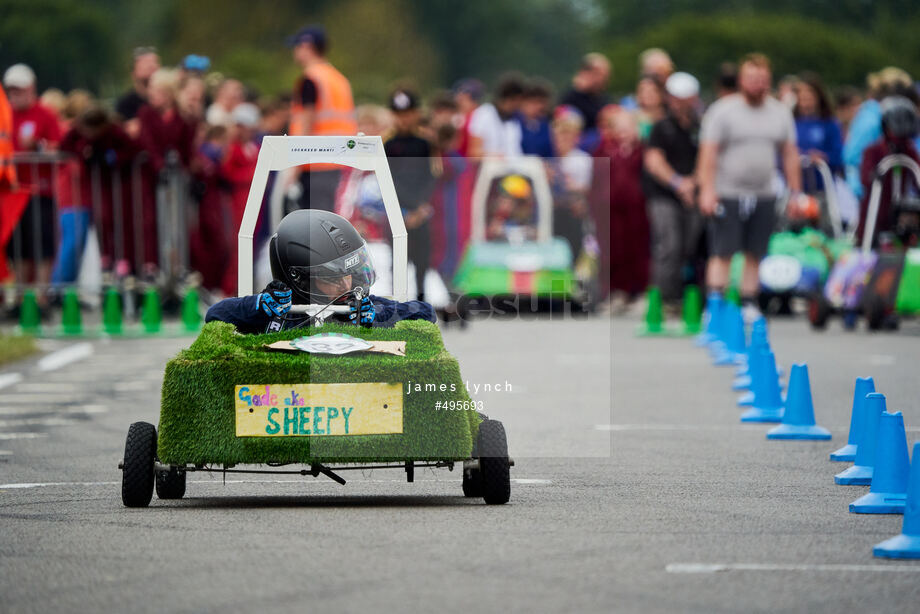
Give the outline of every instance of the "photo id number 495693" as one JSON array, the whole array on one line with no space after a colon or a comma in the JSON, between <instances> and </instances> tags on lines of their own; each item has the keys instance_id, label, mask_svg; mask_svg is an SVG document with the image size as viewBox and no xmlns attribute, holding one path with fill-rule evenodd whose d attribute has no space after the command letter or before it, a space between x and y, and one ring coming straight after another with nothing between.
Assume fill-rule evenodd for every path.
<instances>
[{"instance_id":1,"label":"photo id number 495693","mask_svg":"<svg viewBox=\"0 0 920 614\"><path fill-rule=\"evenodd\" d=\"M435 404L435 410L460 411L484 411L484 402L480 400L479 401L473 400L450 400L448 401L437 401Z\"/></svg>"}]
</instances>

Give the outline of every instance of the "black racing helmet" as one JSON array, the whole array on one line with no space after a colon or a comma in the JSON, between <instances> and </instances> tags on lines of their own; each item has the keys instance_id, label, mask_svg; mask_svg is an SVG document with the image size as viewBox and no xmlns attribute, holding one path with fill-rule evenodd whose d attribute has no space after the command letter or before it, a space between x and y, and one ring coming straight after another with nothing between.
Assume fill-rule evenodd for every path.
<instances>
[{"instance_id":1,"label":"black racing helmet","mask_svg":"<svg viewBox=\"0 0 920 614\"><path fill-rule=\"evenodd\" d=\"M353 226L343 217L327 211L312 209L292 211L282 219L269 244L270 263L273 278L287 284L292 290L294 304L326 304L330 302L346 302L354 291L360 287L362 295L367 295L375 279L375 272L364 240Z\"/></svg>"},{"instance_id":2,"label":"black racing helmet","mask_svg":"<svg viewBox=\"0 0 920 614\"><path fill-rule=\"evenodd\" d=\"M918 115L917 108L911 100L903 96L888 96L881 101L882 121L882 127L885 134L891 139L907 139L915 137L918 132Z\"/></svg>"}]
</instances>

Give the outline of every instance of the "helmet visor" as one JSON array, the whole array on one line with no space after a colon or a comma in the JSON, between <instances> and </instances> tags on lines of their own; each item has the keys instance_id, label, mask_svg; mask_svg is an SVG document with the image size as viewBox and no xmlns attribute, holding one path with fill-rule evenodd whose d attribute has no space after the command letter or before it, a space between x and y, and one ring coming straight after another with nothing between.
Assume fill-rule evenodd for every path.
<instances>
[{"instance_id":1,"label":"helmet visor","mask_svg":"<svg viewBox=\"0 0 920 614\"><path fill-rule=\"evenodd\" d=\"M375 271L366 246L323 264L314 266L290 267L289 272L292 286L301 293L308 296L311 302L317 304L325 304L331 302L345 302L354 291L360 289L361 295L366 296L375 280Z\"/></svg>"}]
</instances>

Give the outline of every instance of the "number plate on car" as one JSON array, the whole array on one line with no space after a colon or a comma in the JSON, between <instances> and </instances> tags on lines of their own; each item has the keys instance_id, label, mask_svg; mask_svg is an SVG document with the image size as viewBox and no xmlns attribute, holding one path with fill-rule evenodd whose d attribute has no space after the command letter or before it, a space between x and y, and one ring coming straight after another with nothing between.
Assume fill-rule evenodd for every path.
<instances>
[{"instance_id":1,"label":"number plate on car","mask_svg":"<svg viewBox=\"0 0 920 614\"><path fill-rule=\"evenodd\" d=\"M300 384L239 385L235 387L236 437L331 436L387 434L403 433L403 388L401 383L357 383L317 384Z\"/></svg>"}]
</instances>

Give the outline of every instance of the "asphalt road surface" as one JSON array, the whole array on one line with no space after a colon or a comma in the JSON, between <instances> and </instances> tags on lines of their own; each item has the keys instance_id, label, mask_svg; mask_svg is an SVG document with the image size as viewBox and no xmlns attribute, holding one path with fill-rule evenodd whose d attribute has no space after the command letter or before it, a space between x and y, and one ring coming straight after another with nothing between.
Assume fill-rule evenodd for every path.
<instances>
[{"instance_id":1,"label":"asphalt road surface","mask_svg":"<svg viewBox=\"0 0 920 614\"><path fill-rule=\"evenodd\" d=\"M920 326L910 323L898 334L811 333L803 320L773 322L770 339L782 366L805 360L809 367L818 421L834 433L833 442L767 442L764 426L741 426L729 369L716 368L688 339L636 339L634 319L581 321L487 321L444 334L470 385L509 384L478 395L491 417L505 421L514 460L511 503L492 507L461 496L459 471L418 471L415 484L406 484L402 471L349 472L344 488L326 479L253 476L190 475L186 499L174 502L154 501L148 509L126 509L121 505L119 463L128 424L139 419L156 423L163 363L190 340L170 339L49 343L43 360L9 366L0 373L0 612L195 612L316 611L332 612L741 611L915 611L920 595L920 563L873 560L871 546L901 530L901 516L849 515L846 506L867 488L835 486L832 476L847 465L828 462L827 453L845 443L854 377L873 374L892 411L904 411L910 444L920 435Z\"/></svg>"}]
</instances>

